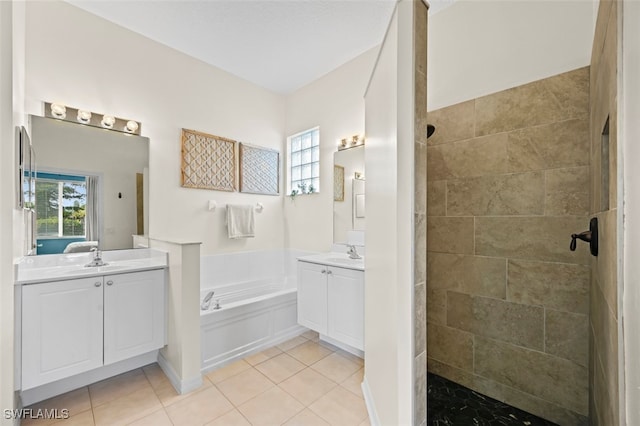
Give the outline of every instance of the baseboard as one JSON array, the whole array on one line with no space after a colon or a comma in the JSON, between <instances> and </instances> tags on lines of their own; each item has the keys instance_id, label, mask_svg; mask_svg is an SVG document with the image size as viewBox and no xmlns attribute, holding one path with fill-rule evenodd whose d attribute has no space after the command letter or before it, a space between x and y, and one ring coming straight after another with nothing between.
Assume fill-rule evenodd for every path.
<instances>
[{"instance_id":1,"label":"baseboard","mask_svg":"<svg viewBox=\"0 0 640 426\"><path fill-rule=\"evenodd\" d=\"M350 353L360 358L364 359L364 351L358 349L351 346L329 337L325 335L320 334L319 339L345 351Z\"/></svg>"},{"instance_id":2,"label":"baseboard","mask_svg":"<svg viewBox=\"0 0 640 426\"><path fill-rule=\"evenodd\" d=\"M364 381L361 383L361 387L365 403L368 413L369 417L369 421L372 426L380 426L380 422L377 413L372 395L369 387L367 378L365 373Z\"/></svg>"},{"instance_id":3,"label":"baseboard","mask_svg":"<svg viewBox=\"0 0 640 426\"><path fill-rule=\"evenodd\" d=\"M181 379L169 361L160 352L158 355L157 361L160 367L163 371L178 394L185 394L199 388L203 384L202 375L185 380Z\"/></svg>"},{"instance_id":4,"label":"baseboard","mask_svg":"<svg viewBox=\"0 0 640 426\"><path fill-rule=\"evenodd\" d=\"M70 377L19 392L22 406L27 406L82 387L147 365L156 362L158 354L157 350L139 356L101 367Z\"/></svg>"}]
</instances>

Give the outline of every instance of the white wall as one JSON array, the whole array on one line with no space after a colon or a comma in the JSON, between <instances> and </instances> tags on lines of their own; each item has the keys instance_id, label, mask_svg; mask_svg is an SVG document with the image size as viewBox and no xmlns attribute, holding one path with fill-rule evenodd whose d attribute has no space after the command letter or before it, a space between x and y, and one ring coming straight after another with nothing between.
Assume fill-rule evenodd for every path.
<instances>
[{"instance_id":1,"label":"white wall","mask_svg":"<svg viewBox=\"0 0 640 426\"><path fill-rule=\"evenodd\" d=\"M414 178L414 92L412 39L413 35L413 2L402 0L397 5L366 94L366 124L367 142L365 160L367 182L365 191L367 202L367 255L365 259L365 392L370 391L371 400L367 401L370 411L374 407L378 419L372 419L372 424L391 425L412 425L413 401L413 300L413 241L414 229L413 210Z\"/></svg>"},{"instance_id":2,"label":"white wall","mask_svg":"<svg viewBox=\"0 0 640 426\"><path fill-rule=\"evenodd\" d=\"M590 61L595 19L593 1L529 1L459 0L449 7L431 16L429 20L428 51L428 110L433 110L589 65Z\"/></svg>"},{"instance_id":3,"label":"white wall","mask_svg":"<svg viewBox=\"0 0 640 426\"><path fill-rule=\"evenodd\" d=\"M341 139L357 134L364 135L364 94L377 53L377 47L364 53L337 69L288 96L286 103L286 135L292 135L319 125L320 131L320 193L311 195L297 196L293 202L288 196L284 201L286 244L290 248L315 251L329 251L333 240L333 155Z\"/></svg>"},{"instance_id":4,"label":"white wall","mask_svg":"<svg viewBox=\"0 0 640 426\"><path fill-rule=\"evenodd\" d=\"M180 184L181 144L181 128L188 128L282 151L284 136L284 99L259 87L63 2L26 2L27 31L26 48L26 104L28 113L42 115L42 101L62 102L70 106L142 121L142 134L150 138L150 237L163 240L202 241L202 254L247 250L284 247L282 196L266 196L182 188ZM229 203L264 203L265 210L256 216L256 239L230 240L225 236L222 208L212 215L206 208L208 199L215 199L219 206Z\"/></svg>"}]
</instances>

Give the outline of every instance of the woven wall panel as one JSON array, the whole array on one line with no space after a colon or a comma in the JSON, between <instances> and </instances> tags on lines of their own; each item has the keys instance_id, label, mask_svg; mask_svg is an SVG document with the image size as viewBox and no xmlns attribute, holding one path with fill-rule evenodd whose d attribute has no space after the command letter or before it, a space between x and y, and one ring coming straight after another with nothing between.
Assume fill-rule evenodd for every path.
<instances>
[{"instance_id":1,"label":"woven wall panel","mask_svg":"<svg viewBox=\"0 0 640 426\"><path fill-rule=\"evenodd\" d=\"M279 152L274 150L249 145L242 143L240 145L240 192L271 195L279 195Z\"/></svg>"},{"instance_id":2,"label":"woven wall panel","mask_svg":"<svg viewBox=\"0 0 640 426\"><path fill-rule=\"evenodd\" d=\"M183 187L207 189L226 191L234 191L236 186L236 172L235 168L236 160L236 141L187 129L182 129L182 150L181 183Z\"/></svg>"}]
</instances>

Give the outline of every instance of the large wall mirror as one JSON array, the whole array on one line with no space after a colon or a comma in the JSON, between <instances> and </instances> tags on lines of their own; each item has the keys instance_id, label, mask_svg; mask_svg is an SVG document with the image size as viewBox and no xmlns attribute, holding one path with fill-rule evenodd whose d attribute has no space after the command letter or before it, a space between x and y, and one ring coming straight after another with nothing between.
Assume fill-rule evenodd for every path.
<instances>
[{"instance_id":1,"label":"large wall mirror","mask_svg":"<svg viewBox=\"0 0 640 426\"><path fill-rule=\"evenodd\" d=\"M96 241L101 250L133 248L132 235L148 233L148 184L149 138L38 116L30 116L31 139L36 161L35 178L30 188L24 188L32 193L36 215L35 225L37 245L37 254L50 254L74 251L84 251Z\"/></svg>"},{"instance_id":2,"label":"large wall mirror","mask_svg":"<svg viewBox=\"0 0 640 426\"><path fill-rule=\"evenodd\" d=\"M347 242L348 231L354 230L365 231L365 172L364 167L365 163L364 154L365 147L361 145L357 147L334 152L334 192L333 215L333 239L335 244L343 244Z\"/></svg>"}]
</instances>

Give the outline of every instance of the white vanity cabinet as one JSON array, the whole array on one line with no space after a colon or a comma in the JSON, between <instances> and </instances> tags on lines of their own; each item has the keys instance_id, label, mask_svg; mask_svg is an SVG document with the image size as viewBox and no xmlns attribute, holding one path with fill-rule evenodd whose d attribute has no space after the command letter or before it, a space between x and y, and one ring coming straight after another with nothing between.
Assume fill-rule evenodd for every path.
<instances>
[{"instance_id":1,"label":"white vanity cabinet","mask_svg":"<svg viewBox=\"0 0 640 426\"><path fill-rule=\"evenodd\" d=\"M298 320L300 324L338 341L360 350L364 350L364 272L359 270L330 266L302 261L298 261Z\"/></svg>"},{"instance_id":2,"label":"white vanity cabinet","mask_svg":"<svg viewBox=\"0 0 640 426\"><path fill-rule=\"evenodd\" d=\"M164 269L32 284L22 286L22 389L29 389L161 348L165 343L165 298Z\"/></svg>"}]
</instances>

